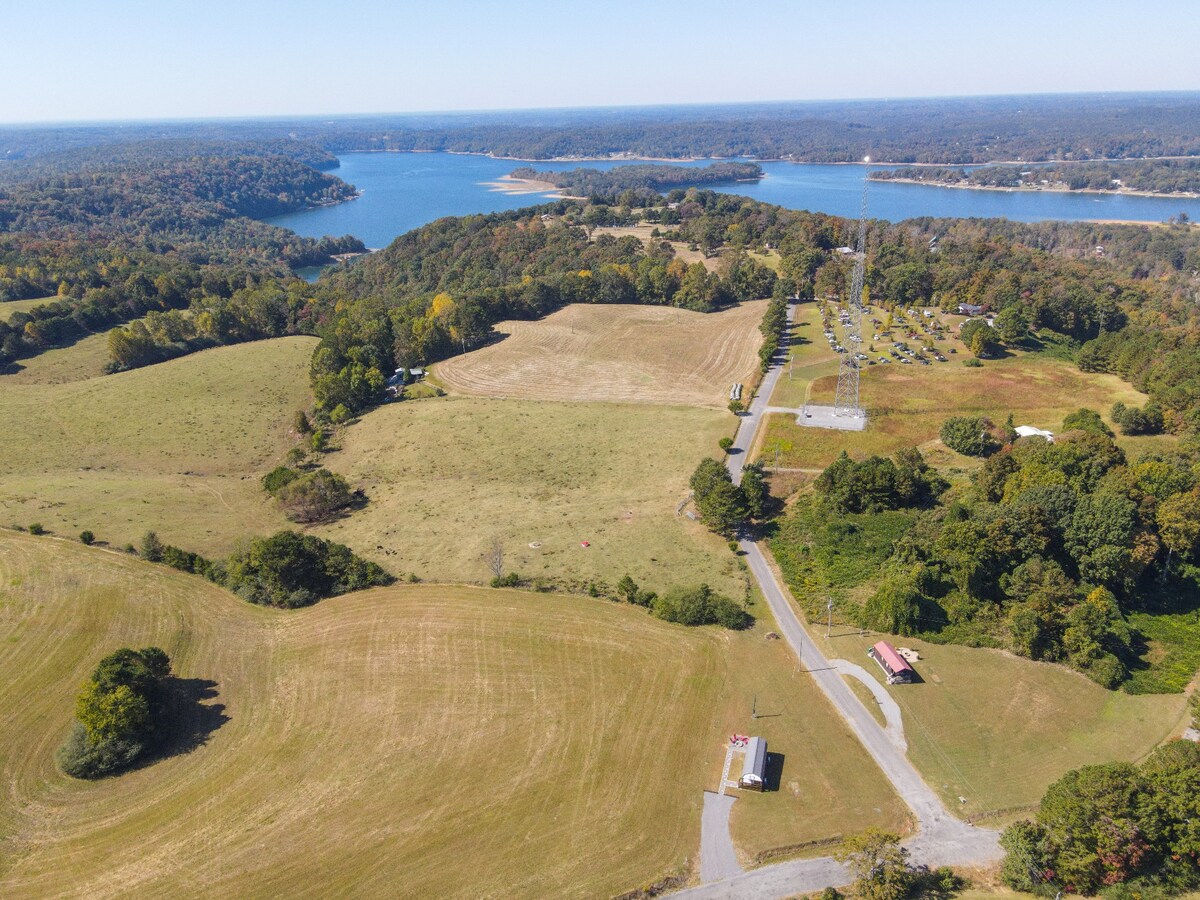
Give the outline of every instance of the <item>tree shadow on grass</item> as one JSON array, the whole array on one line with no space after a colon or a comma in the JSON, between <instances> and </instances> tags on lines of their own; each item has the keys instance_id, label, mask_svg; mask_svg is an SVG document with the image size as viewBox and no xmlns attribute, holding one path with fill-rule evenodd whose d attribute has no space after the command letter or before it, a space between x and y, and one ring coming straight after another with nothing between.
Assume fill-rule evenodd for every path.
<instances>
[{"instance_id":1,"label":"tree shadow on grass","mask_svg":"<svg viewBox=\"0 0 1200 900\"><path fill-rule=\"evenodd\" d=\"M229 720L224 704L210 702L219 696L218 683L209 679L170 677L167 687L172 714L171 721L157 747L146 755L140 764L146 765L162 759L189 753L205 745L213 734Z\"/></svg>"}]
</instances>

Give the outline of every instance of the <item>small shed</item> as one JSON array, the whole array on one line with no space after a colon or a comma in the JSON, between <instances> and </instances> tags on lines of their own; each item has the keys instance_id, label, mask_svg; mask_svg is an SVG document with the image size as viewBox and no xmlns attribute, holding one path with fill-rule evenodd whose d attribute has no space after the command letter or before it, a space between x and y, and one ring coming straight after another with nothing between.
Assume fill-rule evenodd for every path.
<instances>
[{"instance_id":1,"label":"small shed","mask_svg":"<svg viewBox=\"0 0 1200 900\"><path fill-rule=\"evenodd\" d=\"M915 671L911 666L897 651L891 644L885 641L879 641L867 652L877 663L884 672L889 684L908 683L914 681Z\"/></svg>"},{"instance_id":2,"label":"small shed","mask_svg":"<svg viewBox=\"0 0 1200 900\"><path fill-rule=\"evenodd\" d=\"M960 314L968 316L977 316L983 313L983 307L980 305L965 303L959 303L957 309Z\"/></svg>"},{"instance_id":3,"label":"small shed","mask_svg":"<svg viewBox=\"0 0 1200 900\"><path fill-rule=\"evenodd\" d=\"M415 380L423 379L425 375L425 370L421 367L413 367L408 370L409 377Z\"/></svg>"},{"instance_id":4,"label":"small shed","mask_svg":"<svg viewBox=\"0 0 1200 900\"><path fill-rule=\"evenodd\" d=\"M744 755L743 772L738 782L738 787L760 791L765 791L765 783L767 744L763 738L755 736L749 739Z\"/></svg>"}]
</instances>

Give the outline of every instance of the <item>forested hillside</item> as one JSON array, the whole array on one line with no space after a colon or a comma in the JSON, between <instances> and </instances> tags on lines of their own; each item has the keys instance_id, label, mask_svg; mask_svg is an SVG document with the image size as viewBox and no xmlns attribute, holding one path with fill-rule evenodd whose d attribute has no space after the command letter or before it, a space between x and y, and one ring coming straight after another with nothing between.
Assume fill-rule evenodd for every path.
<instances>
[{"instance_id":1,"label":"forested hillside","mask_svg":"<svg viewBox=\"0 0 1200 900\"><path fill-rule=\"evenodd\" d=\"M986 166L968 169L953 167L928 166L873 170L868 177L874 180L903 180L942 185L970 187L1036 188L1044 186L1063 189L1112 191L1121 189L1164 194L1200 192L1200 160L1184 159L1160 159L1156 160L1109 162L1079 162L1029 167L1021 165Z\"/></svg>"},{"instance_id":2,"label":"forested hillside","mask_svg":"<svg viewBox=\"0 0 1200 900\"><path fill-rule=\"evenodd\" d=\"M226 297L263 277L283 277L294 267L328 262L334 254L364 251L363 243L352 237L315 240L257 221L266 216L354 197L354 187L287 156L245 156L242 147L159 144L83 150L33 161L29 166L8 170L0 183L0 301L45 297L53 300L0 322L0 365L155 311L177 310L202 297ZM304 155L322 157L309 148ZM201 149L213 155L193 155Z\"/></svg>"},{"instance_id":3,"label":"forested hillside","mask_svg":"<svg viewBox=\"0 0 1200 900\"><path fill-rule=\"evenodd\" d=\"M762 167L756 164L723 162L697 168L657 164L642 164L624 165L605 171L584 167L563 171L541 171L526 167L519 168L510 173L510 177L548 182L572 195L587 197L600 202L628 205L637 205L642 202L654 203L659 192L682 186L698 186L760 179L763 175Z\"/></svg>"}]
</instances>

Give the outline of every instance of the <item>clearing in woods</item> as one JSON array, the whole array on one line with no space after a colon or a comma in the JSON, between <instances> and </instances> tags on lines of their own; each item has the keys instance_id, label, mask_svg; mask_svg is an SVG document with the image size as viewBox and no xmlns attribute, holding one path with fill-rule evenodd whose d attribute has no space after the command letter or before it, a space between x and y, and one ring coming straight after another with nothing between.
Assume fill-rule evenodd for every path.
<instances>
[{"instance_id":1,"label":"clearing in woods","mask_svg":"<svg viewBox=\"0 0 1200 900\"><path fill-rule=\"evenodd\" d=\"M635 402L726 407L730 385L749 381L757 374L761 323L767 301L752 301L715 313L700 313L676 308L638 305L570 305L538 321L506 321L495 326L503 340L435 365L435 378L452 392L481 396L541 400Z\"/></svg>"},{"instance_id":2,"label":"clearing in woods","mask_svg":"<svg viewBox=\"0 0 1200 900\"><path fill-rule=\"evenodd\" d=\"M868 409L870 423L864 432L844 432L798 426L794 415L770 414L755 451L766 465L787 468L822 469L834 460L843 449L858 459L872 454L889 455L905 447L917 446L934 462L970 467L976 463L945 448L938 438L942 423L951 416L985 415L1001 426L1012 412L1015 422L1058 431L1065 415L1083 406L1095 409L1107 419L1110 408L1116 400L1140 408L1148 398L1114 375L1081 372L1072 362L1044 353L1012 352L1000 359L985 360L979 369L962 365L971 355L956 337L935 342L949 361L929 363L877 363L861 370L862 405ZM816 404L832 404L837 380L838 358L822 334L820 312L814 303L797 308L791 372L787 363L770 402L776 407L800 408L807 399ZM1118 435L1117 442L1132 454L1172 438L1128 438ZM887 358L892 340L869 341L869 319L864 324L864 344L875 347L871 359ZM894 335L916 349L921 341L905 337L897 327ZM953 333L962 317L943 316Z\"/></svg>"},{"instance_id":3,"label":"clearing in woods","mask_svg":"<svg viewBox=\"0 0 1200 900\"><path fill-rule=\"evenodd\" d=\"M443 398L387 404L370 412L343 434L341 448L329 463L365 491L371 502L353 515L318 529L322 536L345 543L394 571L439 581L478 582L493 578L485 559L494 537L503 540L506 571L584 591L591 582L612 587L625 572L649 589L705 582L738 600L744 596L746 579L723 540L675 510L688 493L688 479L702 457L716 452L718 439L733 432L734 418L726 411L641 404L567 403L471 398Z\"/></svg>"},{"instance_id":4,"label":"clearing in woods","mask_svg":"<svg viewBox=\"0 0 1200 900\"><path fill-rule=\"evenodd\" d=\"M748 719L748 690L784 716L770 720L799 798L787 839L817 838L837 809L849 809L846 828L893 820L897 801L829 708L791 691L793 660L776 646L763 648L762 627L743 633L662 624L639 609L595 599L453 586L405 585L348 595L290 612L253 607L199 578L108 551L55 539L0 533L0 731L0 773L7 790L0 812L0 895L10 897L204 894L255 897L308 894L318 884L365 895L393 892L399 883L410 896L607 896L695 866L703 788L725 732ZM69 730L75 693L99 658L118 647L153 645L169 652L178 676L208 683L193 748L99 783L75 782L56 771L52 755ZM828 783L810 762L815 745L855 776ZM746 667L755 669L754 685L735 686Z\"/></svg>"},{"instance_id":5,"label":"clearing in woods","mask_svg":"<svg viewBox=\"0 0 1200 900\"><path fill-rule=\"evenodd\" d=\"M37 307L46 305L59 299L56 295L47 297L0 302L0 321L6 321L13 315L20 312L27 313Z\"/></svg>"},{"instance_id":6,"label":"clearing in woods","mask_svg":"<svg viewBox=\"0 0 1200 900\"><path fill-rule=\"evenodd\" d=\"M295 440L289 432L293 411L312 403L307 372L315 338L293 337L212 349L142 369L104 377L89 375L93 352L106 337L100 334L29 360L20 373L0 377L0 421L20 425L0 430L0 523L38 524L71 537L86 529L114 545L137 541L146 530L156 530L165 541L213 556L226 554L239 538L283 528L287 521L266 501L257 479L275 465Z\"/></svg>"}]
</instances>

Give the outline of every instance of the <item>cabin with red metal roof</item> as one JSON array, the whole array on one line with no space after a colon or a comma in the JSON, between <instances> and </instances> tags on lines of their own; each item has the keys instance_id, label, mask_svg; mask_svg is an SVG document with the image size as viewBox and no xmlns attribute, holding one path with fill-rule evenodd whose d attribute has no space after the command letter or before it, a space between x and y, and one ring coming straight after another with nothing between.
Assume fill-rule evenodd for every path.
<instances>
[{"instance_id":1,"label":"cabin with red metal roof","mask_svg":"<svg viewBox=\"0 0 1200 900\"><path fill-rule=\"evenodd\" d=\"M916 674L912 667L897 651L891 644L885 641L879 641L867 652L876 662L884 672L889 684L910 683L914 680Z\"/></svg>"}]
</instances>

